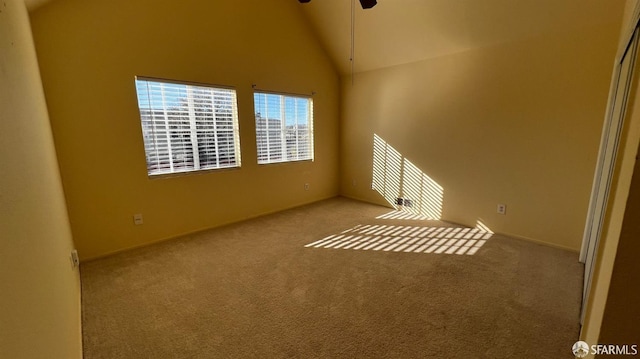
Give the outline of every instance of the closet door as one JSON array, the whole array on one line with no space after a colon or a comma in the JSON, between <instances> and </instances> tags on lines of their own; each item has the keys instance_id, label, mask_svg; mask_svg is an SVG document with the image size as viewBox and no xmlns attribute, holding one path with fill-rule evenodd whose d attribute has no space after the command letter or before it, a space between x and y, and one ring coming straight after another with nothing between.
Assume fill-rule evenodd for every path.
<instances>
[{"instance_id":1,"label":"closet door","mask_svg":"<svg viewBox=\"0 0 640 359\"><path fill-rule=\"evenodd\" d=\"M583 324L586 307L586 302L590 289L599 240L601 235L611 186L617 153L626 112L638 47L638 26L634 32L624 53L615 67L607 113L603 130L589 208L580 260L585 263L585 271L583 289L583 302L580 322Z\"/></svg>"}]
</instances>

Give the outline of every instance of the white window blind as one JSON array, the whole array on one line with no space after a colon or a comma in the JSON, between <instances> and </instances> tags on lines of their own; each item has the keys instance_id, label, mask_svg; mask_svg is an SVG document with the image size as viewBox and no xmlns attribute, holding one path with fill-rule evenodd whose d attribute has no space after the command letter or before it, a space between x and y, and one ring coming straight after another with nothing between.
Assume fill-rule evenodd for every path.
<instances>
[{"instance_id":1,"label":"white window blind","mask_svg":"<svg viewBox=\"0 0 640 359\"><path fill-rule=\"evenodd\" d=\"M240 167L240 154L237 113L236 92L232 89L218 88L140 78L136 78L136 85L146 157L148 175L155 175L234 167Z\"/></svg>"},{"instance_id":2,"label":"white window blind","mask_svg":"<svg viewBox=\"0 0 640 359\"><path fill-rule=\"evenodd\" d=\"M255 92L254 97L254 102L256 125L256 134L258 163L263 164L307 160L313 160L314 155L313 146L313 103L311 98L268 93Z\"/></svg>"}]
</instances>

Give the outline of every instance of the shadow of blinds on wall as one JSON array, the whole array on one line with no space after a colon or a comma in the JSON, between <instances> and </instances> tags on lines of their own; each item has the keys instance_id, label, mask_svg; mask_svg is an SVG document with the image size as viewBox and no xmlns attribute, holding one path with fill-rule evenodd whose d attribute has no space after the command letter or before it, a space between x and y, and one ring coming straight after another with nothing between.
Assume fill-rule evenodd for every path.
<instances>
[{"instance_id":1,"label":"shadow of blinds on wall","mask_svg":"<svg viewBox=\"0 0 640 359\"><path fill-rule=\"evenodd\" d=\"M405 204L402 209L414 215L427 219L440 220L442 215L444 192L443 187L425 173L417 166L406 158L396 149L379 136L374 133L373 146L373 164L372 187L390 204L396 209L400 208L396 202L397 198L402 198Z\"/></svg>"}]
</instances>

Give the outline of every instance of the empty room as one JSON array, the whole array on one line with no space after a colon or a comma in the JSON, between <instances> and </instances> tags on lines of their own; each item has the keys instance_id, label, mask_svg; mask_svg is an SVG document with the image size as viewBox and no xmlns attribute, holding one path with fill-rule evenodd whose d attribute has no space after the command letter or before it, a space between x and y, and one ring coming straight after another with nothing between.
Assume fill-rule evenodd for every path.
<instances>
[{"instance_id":1,"label":"empty room","mask_svg":"<svg viewBox=\"0 0 640 359\"><path fill-rule=\"evenodd\" d=\"M637 328L640 274L635 254L639 248L640 170L635 166L640 138L640 110L636 109L640 2L633 0L275 0L253 1L219 0L4 0L0 8L0 358L516 358L606 358L638 355L640 332Z\"/></svg>"}]
</instances>

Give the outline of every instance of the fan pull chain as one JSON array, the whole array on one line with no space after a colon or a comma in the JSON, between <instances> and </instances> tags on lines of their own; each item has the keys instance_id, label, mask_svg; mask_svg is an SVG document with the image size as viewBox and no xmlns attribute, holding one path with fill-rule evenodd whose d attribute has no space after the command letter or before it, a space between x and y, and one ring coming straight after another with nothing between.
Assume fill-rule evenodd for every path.
<instances>
[{"instance_id":1,"label":"fan pull chain","mask_svg":"<svg viewBox=\"0 0 640 359\"><path fill-rule=\"evenodd\" d=\"M351 75L351 83L353 87L354 81L354 65L355 43L355 0L352 0L351 9L351 39L350 37L351 43L350 55Z\"/></svg>"}]
</instances>

